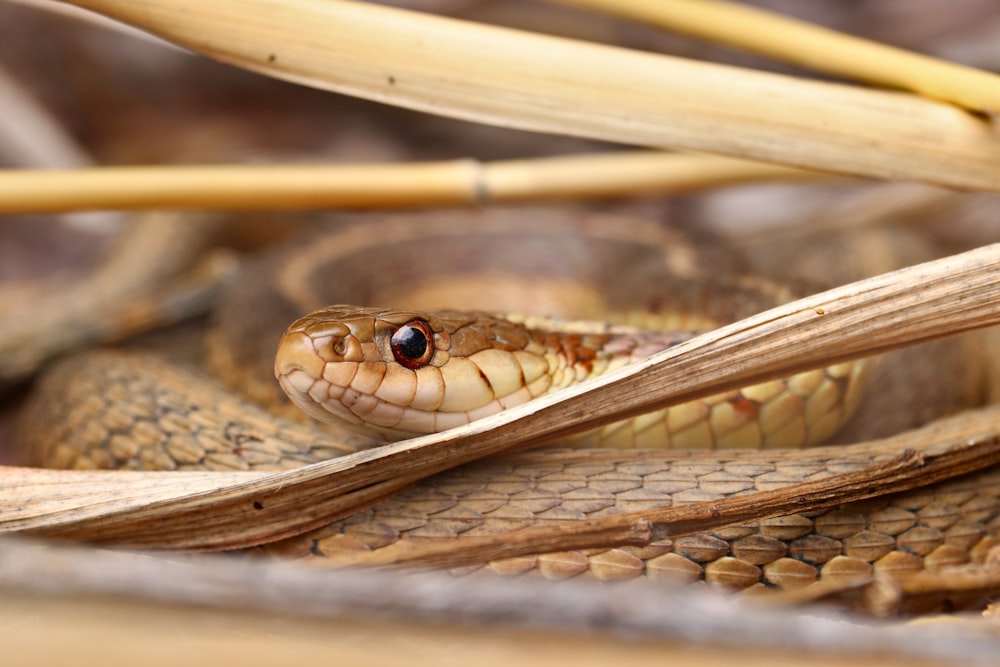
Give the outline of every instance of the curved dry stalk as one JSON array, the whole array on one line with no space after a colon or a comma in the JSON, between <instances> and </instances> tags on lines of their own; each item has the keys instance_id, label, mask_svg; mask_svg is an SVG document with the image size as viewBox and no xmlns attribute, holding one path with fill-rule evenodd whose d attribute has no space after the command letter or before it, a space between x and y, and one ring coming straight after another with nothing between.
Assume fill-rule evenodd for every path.
<instances>
[{"instance_id":1,"label":"curved dry stalk","mask_svg":"<svg viewBox=\"0 0 1000 667\"><path fill-rule=\"evenodd\" d=\"M533 446L628 416L780 376L1000 322L1000 248L997 244L853 283L784 305L700 336L630 366L451 431L397 443L286 472L241 479L223 487L209 488L178 477L174 496L152 500L128 491L129 482L118 472L103 473L107 489L124 496L121 501L97 508L81 493L64 507L25 516L37 496L33 471L8 472L3 484L4 509L0 516L0 531L25 530L39 534L175 548L232 548L298 533L358 510L426 476L494 453ZM57 473L63 493L72 494L75 472L45 473L45 484ZM979 428L958 438L974 440L983 435ZM98 473L87 473L78 479L92 485ZM173 473L149 473L165 480Z\"/></svg>"},{"instance_id":2,"label":"curved dry stalk","mask_svg":"<svg viewBox=\"0 0 1000 667\"><path fill-rule=\"evenodd\" d=\"M1000 142L989 122L953 107L913 96L818 82L568 40L341 0L224 0L192 6L172 0L66 0L70 4L100 12L217 59L278 78L444 115L523 129L604 139L637 145L705 151L855 175L914 180L967 189L1000 190L997 164Z\"/></svg>"},{"instance_id":3,"label":"curved dry stalk","mask_svg":"<svg viewBox=\"0 0 1000 667\"><path fill-rule=\"evenodd\" d=\"M756 8L718 0L553 0L560 4L589 8L641 21L701 38L715 41L816 70L888 87L912 91L928 97L954 103L973 110L995 113L1000 109L1000 78L984 71L856 37Z\"/></svg>"},{"instance_id":4,"label":"curved dry stalk","mask_svg":"<svg viewBox=\"0 0 1000 667\"><path fill-rule=\"evenodd\" d=\"M579 199L657 193L685 192L728 184L778 179L822 179L819 173L725 157L636 151L552 158L515 160L484 163L471 160L403 164L228 166L111 167L57 171L0 170L0 213L71 211L86 209L199 208L227 210L369 208L470 204L549 199Z\"/></svg>"}]
</instances>

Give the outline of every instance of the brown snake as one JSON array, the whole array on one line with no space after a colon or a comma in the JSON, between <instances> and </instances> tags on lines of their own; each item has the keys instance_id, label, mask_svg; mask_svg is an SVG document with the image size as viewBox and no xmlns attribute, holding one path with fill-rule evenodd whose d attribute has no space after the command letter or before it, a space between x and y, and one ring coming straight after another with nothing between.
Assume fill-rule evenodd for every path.
<instances>
[{"instance_id":1,"label":"brown snake","mask_svg":"<svg viewBox=\"0 0 1000 667\"><path fill-rule=\"evenodd\" d=\"M519 310L532 302L538 311L589 317L636 310L680 313L684 328L698 328L748 315L793 294L771 282L715 276L720 265L736 271L729 256L674 243L670 233L655 225L599 216L524 220L485 215L463 229L446 217L348 226L333 237L303 245L289 264L284 256L264 261L273 266L248 278L223 305L212 341L217 366L228 367L233 382L259 401L273 401L276 390L260 369L271 365L275 340L289 321L327 303L348 302ZM280 546L285 552L309 552L343 563L386 562L393 551L510 529L727 497L859 469L901 450L905 439L865 448L761 451L572 450L523 454L475 464L441 474L371 508ZM816 514L796 515L655 542L647 546L545 554L490 563L492 569L509 574L537 571L553 579L588 573L601 579L625 579L643 575L706 580L741 589L758 583L786 587L878 570L903 572L983 560L994 543L1000 496L995 472L989 471L952 482ZM362 439L345 437L336 445L328 434L270 416L182 370L151 360L100 353L66 361L46 377L26 416L23 434L36 462L63 467L278 470L345 453L365 444ZM878 391L847 426L851 438L877 437L930 419L916 396L938 373L905 361L877 365L872 382L902 389L903 410L882 403L898 392ZM964 385L936 382L934 408L946 411L965 400ZM750 392L718 404L755 409L767 404ZM942 361L960 367L955 344L947 343L933 353ZM837 386L838 371L815 371L809 376ZM479 300L487 285L502 286L496 301ZM431 302L444 285L450 288L449 302ZM625 267L609 278L608 266ZM721 298L705 300L708 290Z\"/></svg>"}]
</instances>

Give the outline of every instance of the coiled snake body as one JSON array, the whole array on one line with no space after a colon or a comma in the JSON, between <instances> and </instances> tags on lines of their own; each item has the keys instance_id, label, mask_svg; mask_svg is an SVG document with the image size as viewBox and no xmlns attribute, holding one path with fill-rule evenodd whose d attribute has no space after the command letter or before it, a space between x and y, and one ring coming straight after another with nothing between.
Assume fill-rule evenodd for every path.
<instances>
[{"instance_id":1,"label":"coiled snake body","mask_svg":"<svg viewBox=\"0 0 1000 667\"><path fill-rule=\"evenodd\" d=\"M551 216L529 218L487 213L461 226L448 216L354 224L298 248L294 261L275 257L223 304L213 342L215 365L257 401L275 402L276 388L263 380L282 327L328 303L381 303L404 311L326 309L295 321L285 338L276 365L278 376L295 401L315 415L329 409L363 436L332 436L314 428L276 419L211 385L157 361L103 354L69 360L49 374L27 414L23 431L37 461L72 467L276 469L289 467L367 446L366 436L401 436L455 425L621 364L720 322L743 317L795 294L774 282L739 277L731 255L680 243L659 226L606 216ZM920 365L861 361L802 374L606 427L589 440L626 449L577 449L514 455L440 474L380 504L280 546L285 551L316 554L340 563L386 562L401 549L515 528L748 493L864 467L905 447L900 439L849 449L746 451L743 447L796 447L826 440L846 422L848 437L875 437L928 420L929 415L914 398L937 372ZM554 578L589 574L606 580L643 575L700 578L738 588L761 583L785 587L873 570L909 571L983 559L994 542L994 519L1000 512L994 472L816 515L797 515L656 542L648 546L545 554L493 562L488 567L507 574L535 571ZM421 314L408 310L418 304L425 308L486 308L593 318L616 312L625 323L588 331L572 321L568 338L475 314ZM909 388L900 411L861 394L870 382ZM965 399L964 383L935 382L933 408L945 411ZM934 355L946 364L958 359L955 345L944 344ZM636 326L652 324L676 333L641 334ZM709 445L726 451L688 451ZM526 315L528 325L548 321Z\"/></svg>"}]
</instances>

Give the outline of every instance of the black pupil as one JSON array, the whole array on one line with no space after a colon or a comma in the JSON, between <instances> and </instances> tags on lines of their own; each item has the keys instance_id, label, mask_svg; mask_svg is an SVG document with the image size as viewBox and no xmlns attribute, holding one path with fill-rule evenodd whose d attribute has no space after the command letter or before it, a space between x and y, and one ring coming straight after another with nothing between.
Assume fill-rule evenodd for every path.
<instances>
[{"instance_id":1,"label":"black pupil","mask_svg":"<svg viewBox=\"0 0 1000 667\"><path fill-rule=\"evenodd\" d=\"M393 342L401 354L408 359L419 359L424 355L427 350L428 342L426 337L423 332L418 328L410 326L406 326L399 329L393 337Z\"/></svg>"}]
</instances>

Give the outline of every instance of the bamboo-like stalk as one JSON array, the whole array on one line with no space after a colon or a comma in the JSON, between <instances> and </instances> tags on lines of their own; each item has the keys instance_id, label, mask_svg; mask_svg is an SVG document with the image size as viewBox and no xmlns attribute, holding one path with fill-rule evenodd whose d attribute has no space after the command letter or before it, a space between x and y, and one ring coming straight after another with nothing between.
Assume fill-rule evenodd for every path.
<instances>
[{"instance_id":1,"label":"bamboo-like stalk","mask_svg":"<svg viewBox=\"0 0 1000 667\"><path fill-rule=\"evenodd\" d=\"M222 0L193 7L175 0L71 0L70 4L95 10L222 61L284 79L434 113L523 129L597 138L639 145L705 151L849 174L921 181L959 188L1000 190L1000 142L988 121L950 106L913 96L812 81L562 39L341 0Z\"/></svg>"},{"instance_id":2,"label":"bamboo-like stalk","mask_svg":"<svg viewBox=\"0 0 1000 667\"><path fill-rule=\"evenodd\" d=\"M93 209L193 208L239 210L349 208L389 208L405 206L453 205L548 199L581 199L646 194L683 192L729 184L774 179L805 179L822 177L820 173L718 156L648 152L625 152L483 163L472 160L404 164L201 166L115 167L56 171L0 170L0 213L48 212Z\"/></svg>"},{"instance_id":3,"label":"bamboo-like stalk","mask_svg":"<svg viewBox=\"0 0 1000 667\"><path fill-rule=\"evenodd\" d=\"M912 91L925 96L955 103L970 109L994 113L1000 109L1000 78L987 72L853 36L753 7L720 0L553 0L560 4L588 8L633 19L709 40L715 41L809 68L879 85Z\"/></svg>"}]
</instances>

